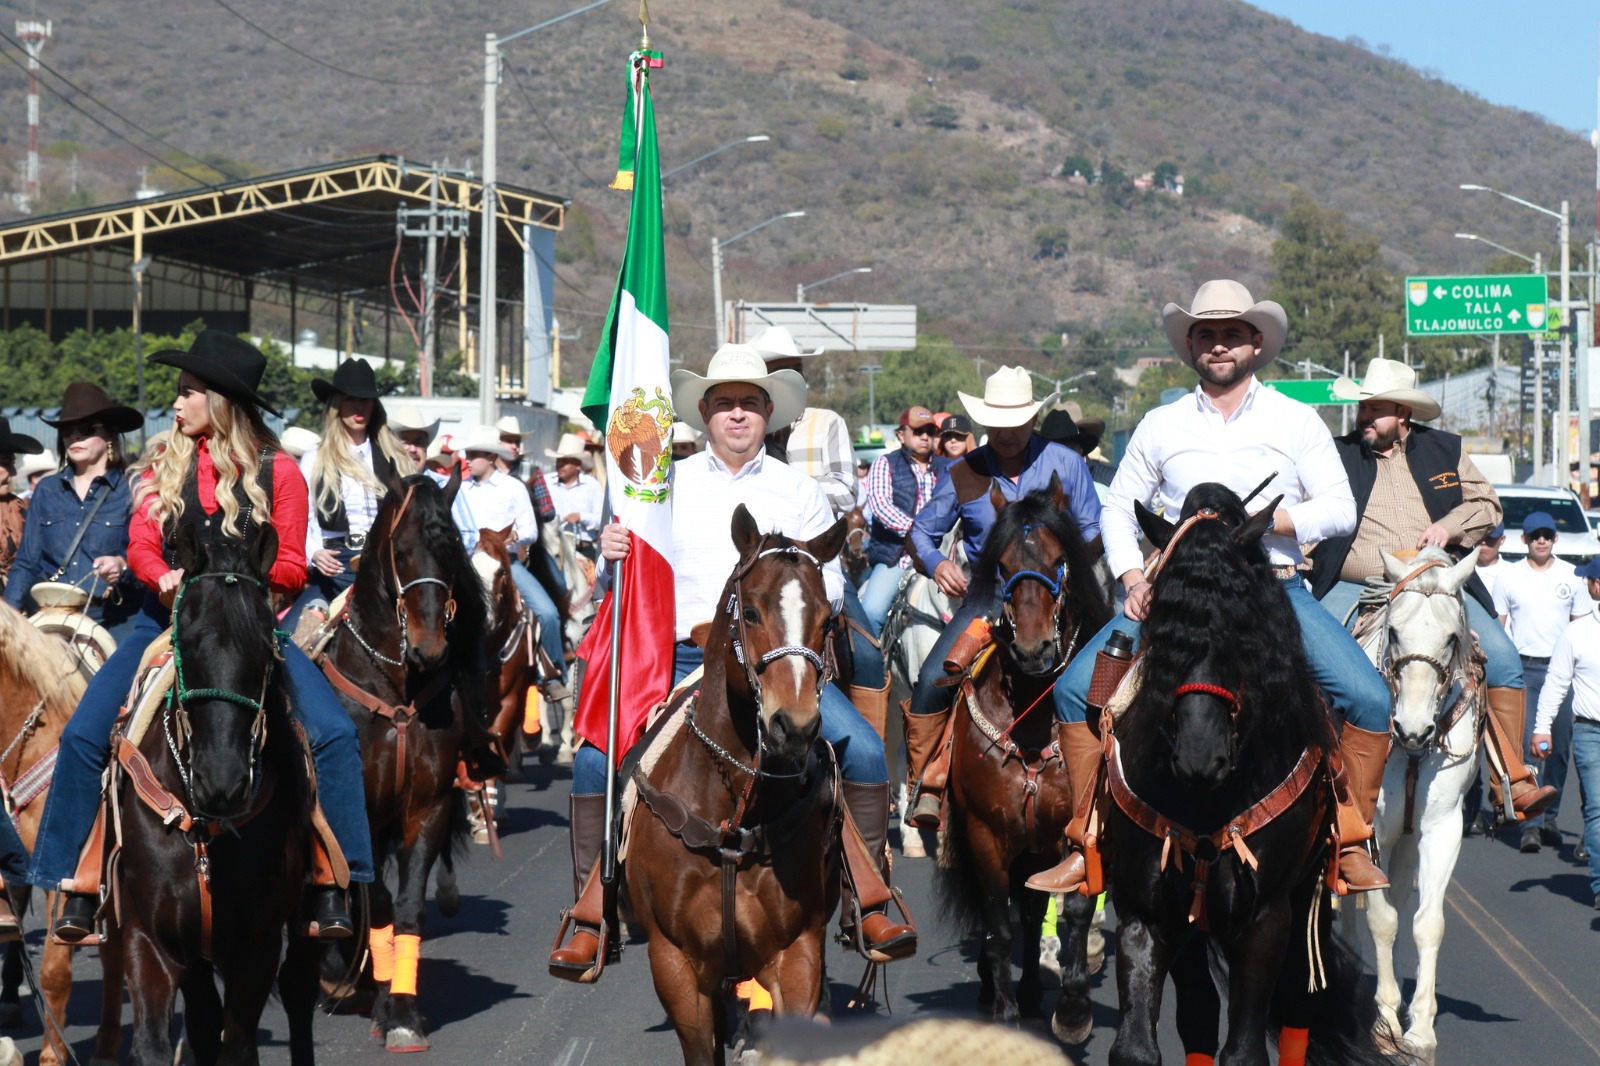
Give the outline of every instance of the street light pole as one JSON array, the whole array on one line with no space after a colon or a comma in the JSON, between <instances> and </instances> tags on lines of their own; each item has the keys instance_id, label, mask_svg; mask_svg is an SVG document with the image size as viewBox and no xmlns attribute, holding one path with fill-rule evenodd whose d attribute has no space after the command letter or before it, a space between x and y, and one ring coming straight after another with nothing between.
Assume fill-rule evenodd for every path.
<instances>
[{"instance_id":1,"label":"street light pole","mask_svg":"<svg viewBox=\"0 0 1600 1066\"><path fill-rule=\"evenodd\" d=\"M729 142L684 163L669 169L661 175L663 181L675 174L732 148L749 143L760 143L770 141L770 136L765 134L755 134Z\"/></svg>"},{"instance_id":2,"label":"street light pole","mask_svg":"<svg viewBox=\"0 0 1600 1066\"><path fill-rule=\"evenodd\" d=\"M777 215L725 239L720 239L715 236L711 238L715 316L717 335L716 346L729 342L722 295L722 286L721 277L723 265L723 249L728 245L779 221L790 218L800 218L806 215L805 210L796 210Z\"/></svg>"},{"instance_id":3,"label":"street light pole","mask_svg":"<svg viewBox=\"0 0 1600 1066\"><path fill-rule=\"evenodd\" d=\"M872 364L858 368L859 372L867 374L868 378L869 400L869 428L875 428L877 424L875 414L875 376L883 370L882 365Z\"/></svg>"},{"instance_id":4,"label":"street light pole","mask_svg":"<svg viewBox=\"0 0 1600 1066\"><path fill-rule=\"evenodd\" d=\"M796 303L804 302L804 293L812 289L847 276L858 274L867 274L873 272L873 267L863 266L839 272L818 281L807 284L796 284Z\"/></svg>"},{"instance_id":5,"label":"street light pole","mask_svg":"<svg viewBox=\"0 0 1600 1066\"><path fill-rule=\"evenodd\" d=\"M133 323L136 343L137 407L142 417L146 412L146 391L143 349L142 314L143 277L151 262L151 257L145 254L130 265L134 286Z\"/></svg>"}]
</instances>

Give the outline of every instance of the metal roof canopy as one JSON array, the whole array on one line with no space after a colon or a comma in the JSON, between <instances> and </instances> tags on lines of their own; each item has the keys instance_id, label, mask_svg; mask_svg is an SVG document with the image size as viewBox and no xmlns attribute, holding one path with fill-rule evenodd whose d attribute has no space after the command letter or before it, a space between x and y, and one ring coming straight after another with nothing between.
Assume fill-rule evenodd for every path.
<instances>
[{"instance_id":1,"label":"metal roof canopy","mask_svg":"<svg viewBox=\"0 0 1600 1066\"><path fill-rule=\"evenodd\" d=\"M440 278L455 272L448 286L441 285L442 305L465 286L467 302L475 302L477 253L482 225L482 184L468 177L413 164L392 155L358 159L0 225L0 283L5 329L30 318L56 338L77 327L104 328L131 324L133 288L130 266L143 255L153 259L145 280L146 329L173 331L197 317L223 328L248 329L251 300L304 305L306 296L358 301L376 310L392 311L391 268L420 277L426 241L410 238L397 242L396 221L400 208L426 207L434 194L440 207L467 211L468 236L440 239ZM567 208L565 199L499 183L499 292L521 293L524 253L523 226L559 231ZM521 330L502 330L513 341Z\"/></svg>"},{"instance_id":2,"label":"metal roof canopy","mask_svg":"<svg viewBox=\"0 0 1600 1066\"><path fill-rule=\"evenodd\" d=\"M733 339L743 344L769 326L783 326L789 330L799 348L833 350L911 350L917 345L917 305L822 304L796 303L761 304L740 301L732 305Z\"/></svg>"}]
</instances>

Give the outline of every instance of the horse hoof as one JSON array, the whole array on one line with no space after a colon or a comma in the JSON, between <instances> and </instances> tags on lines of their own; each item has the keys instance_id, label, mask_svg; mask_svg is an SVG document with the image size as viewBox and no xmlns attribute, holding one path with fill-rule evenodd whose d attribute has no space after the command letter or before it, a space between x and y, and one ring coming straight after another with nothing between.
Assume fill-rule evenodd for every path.
<instances>
[{"instance_id":1,"label":"horse hoof","mask_svg":"<svg viewBox=\"0 0 1600 1066\"><path fill-rule=\"evenodd\" d=\"M1058 1019L1052 1017L1051 1028L1053 1034L1059 1042L1068 1045L1078 1045L1084 1043L1090 1036L1093 1026L1093 1021L1091 1017L1076 1026L1069 1026L1063 1023Z\"/></svg>"},{"instance_id":2,"label":"horse hoof","mask_svg":"<svg viewBox=\"0 0 1600 1066\"><path fill-rule=\"evenodd\" d=\"M0 1027L9 1028L18 1026L22 1023L23 1017L20 1003L6 1002L0 1002Z\"/></svg>"},{"instance_id":3,"label":"horse hoof","mask_svg":"<svg viewBox=\"0 0 1600 1066\"><path fill-rule=\"evenodd\" d=\"M442 916L448 918L453 917L459 913L461 906L461 896L458 888L453 882L446 885L439 886L436 895L436 901Z\"/></svg>"},{"instance_id":4,"label":"horse hoof","mask_svg":"<svg viewBox=\"0 0 1600 1066\"><path fill-rule=\"evenodd\" d=\"M1087 964L1088 972L1091 976L1100 972L1103 967L1105 960L1105 955L1103 950L1087 956Z\"/></svg>"},{"instance_id":5,"label":"horse hoof","mask_svg":"<svg viewBox=\"0 0 1600 1066\"><path fill-rule=\"evenodd\" d=\"M420 1052L430 1050L430 1044L426 1037L414 1030L404 1026L389 1030L385 1037L385 1047L387 1051L401 1053Z\"/></svg>"},{"instance_id":6,"label":"horse hoof","mask_svg":"<svg viewBox=\"0 0 1600 1066\"><path fill-rule=\"evenodd\" d=\"M921 832L913 827L905 825L902 829L902 853L905 858L926 858L926 850L921 838Z\"/></svg>"}]
</instances>

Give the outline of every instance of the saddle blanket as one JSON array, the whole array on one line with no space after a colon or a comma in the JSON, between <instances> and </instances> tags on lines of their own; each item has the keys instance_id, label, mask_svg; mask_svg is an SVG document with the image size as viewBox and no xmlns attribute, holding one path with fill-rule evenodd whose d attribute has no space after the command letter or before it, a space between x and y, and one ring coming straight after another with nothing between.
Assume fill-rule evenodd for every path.
<instances>
[{"instance_id":1,"label":"saddle blanket","mask_svg":"<svg viewBox=\"0 0 1600 1066\"><path fill-rule=\"evenodd\" d=\"M153 641L142 656L138 672L119 717L122 731L136 747L140 744L146 731L159 713L162 703L175 682L176 670L171 647L171 629L167 628Z\"/></svg>"}]
</instances>

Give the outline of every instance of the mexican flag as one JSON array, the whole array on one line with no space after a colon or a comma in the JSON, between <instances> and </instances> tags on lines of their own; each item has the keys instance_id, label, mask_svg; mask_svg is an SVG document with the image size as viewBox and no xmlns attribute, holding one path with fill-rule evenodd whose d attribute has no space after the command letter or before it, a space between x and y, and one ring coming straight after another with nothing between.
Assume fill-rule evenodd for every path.
<instances>
[{"instance_id":1,"label":"mexican flag","mask_svg":"<svg viewBox=\"0 0 1600 1066\"><path fill-rule=\"evenodd\" d=\"M609 501L614 519L629 529L632 548L622 568L622 579L602 602L594 622L576 653L586 664L574 727L577 734L604 752L607 740L613 614L620 615L618 751L610 753L617 763L642 734L649 711L666 698L672 684L675 605L672 544L670 427L672 420L660 167L648 72L661 65L659 53L638 50L629 59L629 96L625 110L617 187L632 187L631 213L623 263L584 397L583 412L604 431Z\"/></svg>"}]
</instances>

